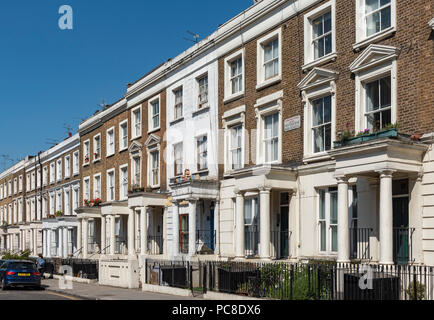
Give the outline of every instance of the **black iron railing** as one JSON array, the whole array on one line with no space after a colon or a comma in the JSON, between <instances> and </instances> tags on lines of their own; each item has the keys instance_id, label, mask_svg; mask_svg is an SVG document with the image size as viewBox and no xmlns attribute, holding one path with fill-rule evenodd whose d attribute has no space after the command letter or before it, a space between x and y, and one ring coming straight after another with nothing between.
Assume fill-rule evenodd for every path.
<instances>
[{"instance_id":1,"label":"black iron railing","mask_svg":"<svg viewBox=\"0 0 434 320\"><path fill-rule=\"evenodd\" d=\"M393 246L394 260L395 264L406 264L413 261L413 249L412 251L413 243L413 235L415 231L415 228L393 228Z\"/></svg>"},{"instance_id":2,"label":"black iron railing","mask_svg":"<svg viewBox=\"0 0 434 320\"><path fill-rule=\"evenodd\" d=\"M147 239L147 245L148 245L147 249L149 250L149 254L154 255L159 255L163 254L163 236L148 236Z\"/></svg>"},{"instance_id":3,"label":"black iron railing","mask_svg":"<svg viewBox=\"0 0 434 320\"><path fill-rule=\"evenodd\" d=\"M72 271L72 276L81 278L92 279L98 279L99 262L94 260L84 259L79 259L73 258L69 259L53 258L48 258L47 257L43 272L51 274L61 275L61 266L67 266L71 267ZM65 268L63 268L63 272L65 272Z\"/></svg>"},{"instance_id":4,"label":"black iron railing","mask_svg":"<svg viewBox=\"0 0 434 320\"><path fill-rule=\"evenodd\" d=\"M334 262L327 263L312 261L306 264L285 262L275 263L229 262L220 262L210 261L206 262L168 261L146 260L145 283L189 289L195 292L205 293L209 291L214 291L258 298L267 298L283 300L434 300L434 268L421 266L399 265L339 264Z\"/></svg>"},{"instance_id":5,"label":"black iron railing","mask_svg":"<svg viewBox=\"0 0 434 320\"><path fill-rule=\"evenodd\" d=\"M372 259L370 248L370 238L372 234L373 230L372 228L350 228L349 234L350 236L350 259L355 260L364 260L364 261Z\"/></svg>"}]
</instances>

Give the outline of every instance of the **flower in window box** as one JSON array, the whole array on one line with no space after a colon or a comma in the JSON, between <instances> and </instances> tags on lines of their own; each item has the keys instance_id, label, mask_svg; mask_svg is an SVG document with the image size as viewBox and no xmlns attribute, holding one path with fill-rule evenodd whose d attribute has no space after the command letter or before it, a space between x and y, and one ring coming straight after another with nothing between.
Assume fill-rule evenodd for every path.
<instances>
[{"instance_id":1,"label":"flower in window box","mask_svg":"<svg viewBox=\"0 0 434 320\"><path fill-rule=\"evenodd\" d=\"M85 158L85 163L88 163L89 161L90 160L88 155L86 155Z\"/></svg>"},{"instance_id":2,"label":"flower in window box","mask_svg":"<svg viewBox=\"0 0 434 320\"><path fill-rule=\"evenodd\" d=\"M97 159L101 158L100 157L99 153L95 152L94 154L94 158Z\"/></svg>"},{"instance_id":3,"label":"flower in window box","mask_svg":"<svg viewBox=\"0 0 434 320\"><path fill-rule=\"evenodd\" d=\"M55 216L55 217L59 217L63 216L63 212L59 210L60 211L56 211Z\"/></svg>"}]
</instances>

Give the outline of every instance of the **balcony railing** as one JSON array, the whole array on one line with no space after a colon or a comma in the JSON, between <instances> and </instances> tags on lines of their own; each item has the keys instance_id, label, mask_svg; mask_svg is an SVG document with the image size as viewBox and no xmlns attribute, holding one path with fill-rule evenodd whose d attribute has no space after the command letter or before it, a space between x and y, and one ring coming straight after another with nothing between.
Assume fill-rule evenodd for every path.
<instances>
[{"instance_id":1,"label":"balcony railing","mask_svg":"<svg viewBox=\"0 0 434 320\"><path fill-rule=\"evenodd\" d=\"M393 244L394 260L395 264L407 264L413 261L413 254L412 245L413 235L415 231L415 228L393 228Z\"/></svg>"},{"instance_id":2,"label":"balcony railing","mask_svg":"<svg viewBox=\"0 0 434 320\"><path fill-rule=\"evenodd\" d=\"M163 254L163 236L148 236L147 242L149 253L149 254L154 255L159 255Z\"/></svg>"},{"instance_id":3,"label":"balcony railing","mask_svg":"<svg viewBox=\"0 0 434 320\"><path fill-rule=\"evenodd\" d=\"M372 259L370 248L370 239L373 229L371 228L350 228L350 240L349 238L350 244L350 259L355 260L362 260L366 261Z\"/></svg>"}]
</instances>

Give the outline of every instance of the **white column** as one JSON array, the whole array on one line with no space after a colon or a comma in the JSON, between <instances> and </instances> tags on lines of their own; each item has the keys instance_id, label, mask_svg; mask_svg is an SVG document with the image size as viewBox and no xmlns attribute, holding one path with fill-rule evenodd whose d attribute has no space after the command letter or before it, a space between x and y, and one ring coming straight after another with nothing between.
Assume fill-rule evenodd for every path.
<instances>
[{"instance_id":1,"label":"white column","mask_svg":"<svg viewBox=\"0 0 434 320\"><path fill-rule=\"evenodd\" d=\"M83 218L82 221L83 236L82 243L83 245L82 256L85 260L88 256L88 236L89 238L88 231L89 233L88 226L88 218Z\"/></svg>"},{"instance_id":2,"label":"white column","mask_svg":"<svg viewBox=\"0 0 434 320\"><path fill-rule=\"evenodd\" d=\"M173 203L172 212L173 220L172 218L173 228L173 236L172 234L173 242L172 246L173 248L173 255L178 257L179 253L180 240L179 237L180 230L179 219L179 210L178 203L174 202Z\"/></svg>"},{"instance_id":3,"label":"white column","mask_svg":"<svg viewBox=\"0 0 434 320\"><path fill-rule=\"evenodd\" d=\"M82 237L83 232L82 229L82 219L78 219L77 232L77 246L78 256L82 256ZM81 251L78 251L79 250Z\"/></svg>"},{"instance_id":4,"label":"white column","mask_svg":"<svg viewBox=\"0 0 434 320\"><path fill-rule=\"evenodd\" d=\"M107 248L106 239L106 218L105 216L101 216L101 254L106 254L106 246Z\"/></svg>"},{"instance_id":5,"label":"white column","mask_svg":"<svg viewBox=\"0 0 434 320\"><path fill-rule=\"evenodd\" d=\"M34 229L34 256L37 256L38 254L38 229Z\"/></svg>"},{"instance_id":6,"label":"white column","mask_svg":"<svg viewBox=\"0 0 434 320\"><path fill-rule=\"evenodd\" d=\"M33 229L30 229L30 251L33 252L34 252L34 242L33 231L34 233Z\"/></svg>"},{"instance_id":7,"label":"white column","mask_svg":"<svg viewBox=\"0 0 434 320\"><path fill-rule=\"evenodd\" d=\"M141 255L146 255L147 253L147 239L148 235L147 216L148 207L142 207L140 213L140 237L141 251Z\"/></svg>"},{"instance_id":8,"label":"white column","mask_svg":"<svg viewBox=\"0 0 434 320\"><path fill-rule=\"evenodd\" d=\"M219 206L220 200L218 199L216 199L214 209L214 218L215 238L215 255L219 256L220 254L220 211Z\"/></svg>"},{"instance_id":9,"label":"white column","mask_svg":"<svg viewBox=\"0 0 434 320\"><path fill-rule=\"evenodd\" d=\"M394 171L390 170L385 170L380 172L380 260L380 264L393 264L393 211L392 188L392 176Z\"/></svg>"},{"instance_id":10,"label":"white column","mask_svg":"<svg viewBox=\"0 0 434 320\"><path fill-rule=\"evenodd\" d=\"M245 243L244 220L244 193L236 189L236 228L235 232L236 232L235 254L236 258L245 258Z\"/></svg>"},{"instance_id":11,"label":"white column","mask_svg":"<svg viewBox=\"0 0 434 320\"><path fill-rule=\"evenodd\" d=\"M190 200L189 203L189 255L191 256L196 254L196 208L197 210L196 200Z\"/></svg>"},{"instance_id":12,"label":"white column","mask_svg":"<svg viewBox=\"0 0 434 320\"><path fill-rule=\"evenodd\" d=\"M43 229L42 232L42 252L41 252L44 258L46 255L46 240L45 229Z\"/></svg>"},{"instance_id":13,"label":"white column","mask_svg":"<svg viewBox=\"0 0 434 320\"><path fill-rule=\"evenodd\" d=\"M61 227L57 229L58 237L58 256L61 257L62 257L63 253L63 227L62 229Z\"/></svg>"},{"instance_id":14,"label":"white column","mask_svg":"<svg viewBox=\"0 0 434 320\"><path fill-rule=\"evenodd\" d=\"M113 255L115 254L116 241L115 236L115 215L110 215L110 254Z\"/></svg>"},{"instance_id":15,"label":"white column","mask_svg":"<svg viewBox=\"0 0 434 320\"><path fill-rule=\"evenodd\" d=\"M64 228L63 229L63 256L64 258L68 258L68 228L66 227Z\"/></svg>"},{"instance_id":16,"label":"white column","mask_svg":"<svg viewBox=\"0 0 434 320\"><path fill-rule=\"evenodd\" d=\"M48 229L47 232L47 257L51 257L51 244L52 234L51 236L52 232L51 229ZM33 237L32 238L33 240Z\"/></svg>"},{"instance_id":17,"label":"white column","mask_svg":"<svg viewBox=\"0 0 434 320\"><path fill-rule=\"evenodd\" d=\"M260 191L260 257L263 259L270 259L270 239L271 235L270 224L270 196L271 188L262 188Z\"/></svg>"},{"instance_id":18,"label":"white column","mask_svg":"<svg viewBox=\"0 0 434 320\"><path fill-rule=\"evenodd\" d=\"M348 198L348 178L344 176L336 177L338 184L338 263L346 263L350 262L350 257L349 255L350 251L349 244L350 240L349 229L349 214L348 207L349 209Z\"/></svg>"},{"instance_id":19,"label":"white column","mask_svg":"<svg viewBox=\"0 0 434 320\"><path fill-rule=\"evenodd\" d=\"M135 211L132 209L131 208L128 217L128 255L131 257L135 256L136 252L135 247L135 241L134 237L135 233Z\"/></svg>"}]
</instances>

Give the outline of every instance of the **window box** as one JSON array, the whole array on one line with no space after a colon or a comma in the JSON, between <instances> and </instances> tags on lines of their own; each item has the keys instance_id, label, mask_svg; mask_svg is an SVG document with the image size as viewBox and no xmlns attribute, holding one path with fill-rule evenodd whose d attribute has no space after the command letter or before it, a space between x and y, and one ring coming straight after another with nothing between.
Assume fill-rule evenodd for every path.
<instances>
[{"instance_id":1,"label":"window box","mask_svg":"<svg viewBox=\"0 0 434 320\"><path fill-rule=\"evenodd\" d=\"M391 128L393 129L389 129L370 134L364 135L358 137L350 138L345 140L339 141L335 141L334 144L335 148L343 147L348 145L352 145L359 144L369 141L381 138L385 138L387 137L394 138L398 136L398 130L395 128Z\"/></svg>"}]
</instances>

